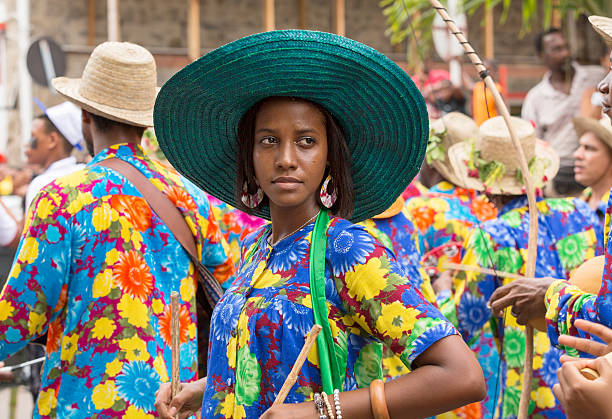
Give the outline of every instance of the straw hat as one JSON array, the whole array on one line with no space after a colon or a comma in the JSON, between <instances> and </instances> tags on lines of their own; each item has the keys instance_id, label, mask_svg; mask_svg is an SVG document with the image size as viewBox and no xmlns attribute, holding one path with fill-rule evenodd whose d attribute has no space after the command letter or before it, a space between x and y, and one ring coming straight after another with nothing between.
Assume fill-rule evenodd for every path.
<instances>
[{"instance_id":1,"label":"straw hat","mask_svg":"<svg viewBox=\"0 0 612 419\"><path fill-rule=\"evenodd\" d=\"M157 82L156 65L153 57L149 51L138 45L125 42L106 42L96 47L92 53L83 72L82 78L76 79L61 77L53 79L52 84L58 92L80 107L94 114L116 121L136 126L148 127L153 125L153 109L157 92Z\"/></svg>"},{"instance_id":2,"label":"straw hat","mask_svg":"<svg viewBox=\"0 0 612 419\"><path fill-rule=\"evenodd\" d=\"M598 138L605 143L608 147L612 148L612 125L610 119L606 116L599 120L587 117L580 116L573 119L573 123L578 136L580 137L587 132L592 132Z\"/></svg>"},{"instance_id":3,"label":"straw hat","mask_svg":"<svg viewBox=\"0 0 612 419\"><path fill-rule=\"evenodd\" d=\"M262 33L239 39L207 54L175 74L162 88L155 104L154 121L159 143L172 166L208 193L236 207L240 205L235 195L237 171L237 127L245 112L262 99L273 96L297 97L317 103L334 115L343 130L351 158L353 183L355 194L355 207L351 221L358 222L372 217L388 209L416 175L424 158L429 130L427 113L424 99L408 75L390 59L368 46L347 38L328 33L302 30L282 30ZM250 213L263 218L270 218L268 205L260 205Z\"/></svg>"},{"instance_id":4,"label":"straw hat","mask_svg":"<svg viewBox=\"0 0 612 419\"><path fill-rule=\"evenodd\" d=\"M612 19L607 17L597 16L593 15L588 18L594 29L597 32L602 36L608 47L612 47Z\"/></svg>"},{"instance_id":5,"label":"straw hat","mask_svg":"<svg viewBox=\"0 0 612 419\"><path fill-rule=\"evenodd\" d=\"M428 162L431 158L431 165L447 180L458 186L459 181L452 167L448 156L448 152L451 146L457 143L475 139L480 129L473 119L462 113L458 112L451 112L438 119L431 123L430 138L427 154ZM441 139L441 142L437 148L440 148L441 156L435 159L433 151L432 134Z\"/></svg>"},{"instance_id":6,"label":"straw hat","mask_svg":"<svg viewBox=\"0 0 612 419\"><path fill-rule=\"evenodd\" d=\"M525 193L518 156L503 117L499 116L485 121L480 127L476 141L469 141L456 144L450 148L449 153L451 164L460 181L459 186L493 194L521 195ZM556 152L543 141L536 139L533 126L528 122L516 117L511 117L511 122L523 149L535 186L541 188L557 174L560 161Z\"/></svg>"}]
</instances>

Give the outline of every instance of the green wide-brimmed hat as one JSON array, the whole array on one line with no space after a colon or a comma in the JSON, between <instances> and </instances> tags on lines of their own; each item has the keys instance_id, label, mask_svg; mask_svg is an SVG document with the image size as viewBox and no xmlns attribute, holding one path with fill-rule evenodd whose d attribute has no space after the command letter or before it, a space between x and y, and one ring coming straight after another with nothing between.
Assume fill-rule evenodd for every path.
<instances>
[{"instance_id":1,"label":"green wide-brimmed hat","mask_svg":"<svg viewBox=\"0 0 612 419\"><path fill-rule=\"evenodd\" d=\"M355 194L355 209L350 221L357 222L381 213L389 207L417 174L425 154L428 137L428 119L424 99L408 75L390 59L372 48L350 39L328 33L299 30L284 30L267 32L245 37L214 50L179 71L163 86L157 98L154 111L154 124L160 146L171 164L186 177L208 193L236 207L238 203L235 197L238 147L237 126L247 110L262 99L273 96L298 97L317 103L333 114L342 127L352 160L352 172ZM269 207L260 205L252 214L269 219Z\"/></svg>"}]
</instances>

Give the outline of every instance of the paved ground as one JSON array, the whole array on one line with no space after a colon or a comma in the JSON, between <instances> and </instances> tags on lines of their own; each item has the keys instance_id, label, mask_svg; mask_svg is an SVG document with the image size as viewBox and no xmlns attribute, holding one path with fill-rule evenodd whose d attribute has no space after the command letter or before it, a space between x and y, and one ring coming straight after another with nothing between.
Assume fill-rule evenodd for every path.
<instances>
[{"instance_id":1,"label":"paved ground","mask_svg":"<svg viewBox=\"0 0 612 419\"><path fill-rule=\"evenodd\" d=\"M17 387L8 387L0 389L0 419L32 419L32 414L33 404L32 397L28 389L22 386ZM15 406L11 407L12 393L15 393Z\"/></svg>"}]
</instances>

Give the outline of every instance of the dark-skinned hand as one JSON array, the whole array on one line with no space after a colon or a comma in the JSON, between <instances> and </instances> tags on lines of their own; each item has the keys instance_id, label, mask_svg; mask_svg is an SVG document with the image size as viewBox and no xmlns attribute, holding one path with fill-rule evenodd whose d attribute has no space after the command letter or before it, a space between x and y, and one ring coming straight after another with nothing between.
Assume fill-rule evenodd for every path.
<instances>
[{"instance_id":1,"label":"dark-skinned hand","mask_svg":"<svg viewBox=\"0 0 612 419\"><path fill-rule=\"evenodd\" d=\"M612 364L606 359L601 357L596 359L581 359L570 362L565 362L557 372L559 383L554 385L553 392L562 405L568 419L595 418L608 419L612 418L612 399L610 395L612 391ZM593 380L586 379L579 371L586 367L591 368L599 372L600 378Z\"/></svg>"},{"instance_id":2,"label":"dark-skinned hand","mask_svg":"<svg viewBox=\"0 0 612 419\"><path fill-rule=\"evenodd\" d=\"M555 280L554 278L521 278L497 289L491 296L488 303L492 311L493 315L501 317L506 307L512 306L511 314L516 318L518 324L525 326L530 319L540 318L544 317L546 313L545 300L545 295L548 288Z\"/></svg>"},{"instance_id":3,"label":"dark-skinned hand","mask_svg":"<svg viewBox=\"0 0 612 419\"><path fill-rule=\"evenodd\" d=\"M178 392L174 398L171 398L171 388L170 383L162 383L156 393L155 408L159 418L166 419L175 419L177 414L179 419L185 419L191 417L201 408L203 395L206 382L206 377L195 382L181 383Z\"/></svg>"},{"instance_id":4,"label":"dark-skinned hand","mask_svg":"<svg viewBox=\"0 0 612 419\"><path fill-rule=\"evenodd\" d=\"M559 338L559 344L570 347L582 352L588 353L595 356L603 356L612 351L612 329L600 324L581 319L579 319L574 322L575 327L591 335L599 337L604 343L598 342L593 340L566 335L561 335Z\"/></svg>"}]
</instances>

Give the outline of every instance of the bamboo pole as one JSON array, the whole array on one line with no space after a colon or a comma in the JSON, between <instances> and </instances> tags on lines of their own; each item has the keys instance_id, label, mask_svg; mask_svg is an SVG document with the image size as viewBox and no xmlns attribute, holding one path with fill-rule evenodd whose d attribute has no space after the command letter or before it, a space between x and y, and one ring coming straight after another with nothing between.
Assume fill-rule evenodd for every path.
<instances>
[{"instance_id":1,"label":"bamboo pole","mask_svg":"<svg viewBox=\"0 0 612 419\"><path fill-rule=\"evenodd\" d=\"M494 22L493 7L488 2L485 6L485 33L484 54L487 59L494 59Z\"/></svg>"},{"instance_id":2,"label":"bamboo pole","mask_svg":"<svg viewBox=\"0 0 612 419\"><path fill-rule=\"evenodd\" d=\"M533 278L514 273L505 272L481 267L477 266L460 264L452 263L445 263L440 267L445 270L455 270L462 271L473 272L500 277L515 279L533 279Z\"/></svg>"},{"instance_id":3,"label":"bamboo pole","mask_svg":"<svg viewBox=\"0 0 612 419\"><path fill-rule=\"evenodd\" d=\"M299 0L299 28L303 30L306 29L306 15L307 11L306 6L306 0Z\"/></svg>"},{"instance_id":4,"label":"bamboo pole","mask_svg":"<svg viewBox=\"0 0 612 419\"><path fill-rule=\"evenodd\" d=\"M510 122L510 114L491 76L486 72L486 68L463 34L438 0L430 0L430 3L446 23L451 33L455 35L479 73L485 75L484 80L486 86L491 91L498 111L504 118L517 153L522 174L525 184L530 216L527 257L525 275L529 277L534 277L537 252L537 234L538 222L535 189L524 153L517 135ZM519 406L518 419L525 419L528 413L531 391L531 384L533 369L533 327L525 325L526 341L525 360L522 392Z\"/></svg>"},{"instance_id":5,"label":"bamboo pole","mask_svg":"<svg viewBox=\"0 0 612 419\"><path fill-rule=\"evenodd\" d=\"M290 390L297 380L299 372L315 342L317 337L322 329L320 325L314 324L308 334L296 361L278 394L272 406L283 404Z\"/></svg>"},{"instance_id":6,"label":"bamboo pole","mask_svg":"<svg viewBox=\"0 0 612 419\"><path fill-rule=\"evenodd\" d=\"M178 292L172 290L170 298L170 312L171 342L172 363L171 386L171 397L174 398L179 391L180 381L180 333L179 310Z\"/></svg>"},{"instance_id":7,"label":"bamboo pole","mask_svg":"<svg viewBox=\"0 0 612 419\"><path fill-rule=\"evenodd\" d=\"M88 45L93 47L95 43L95 0L89 0L88 15Z\"/></svg>"},{"instance_id":8,"label":"bamboo pole","mask_svg":"<svg viewBox=\"0 0 612 419\"><path fill-rule=\"evenodd\" d=\"M107 21L108 41L121 41L120 26L119 3L119 0L107 0Z\"/></svg>"},{"instance_id":9,"label":"bamboo pole","mask_svg":"<svg viewBox=\"0 0 612 419\"><path fill-rule=\"evenodd\" d=\"M201 48L200 41L200 0L189 0L188 29L188 53L190 61L194 61L200 57Z\"/></svg>"},{"instance_id":10,"label":"bamboo pole","mask_svg":"<svg viewBox=\"0 0 612 419\"><path fill-rule=\"evenodd\" d=\"M262 0L263 2L264 13L263 30L266 31L271 31L275 30L275 0Z\"/></svg>"},{"instance_id":11,"label":"bamboo pole","mask_svg":"<svg viewBox=\"0 0 612 419\"><path fill-rule=\"evenodd\" d=\"M335 4L334 7L335 11L334 16L334 29L336 34L341 36L345 36L346 31L345 8L345 0L335 0Z\"/></svg>"}]
</instances>

